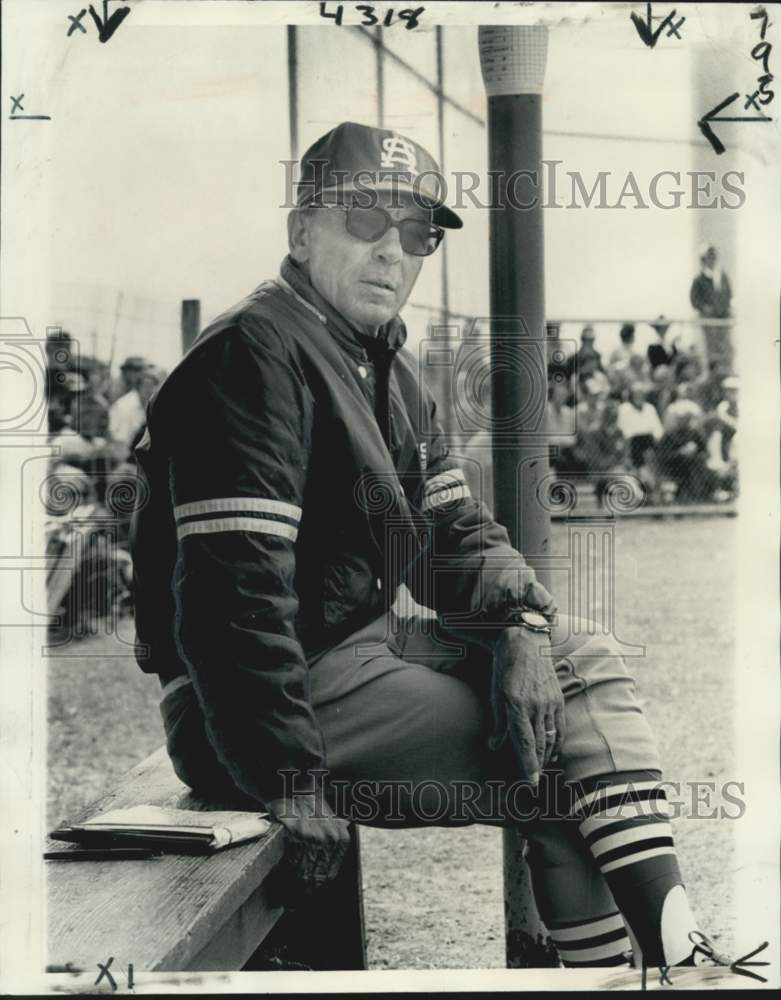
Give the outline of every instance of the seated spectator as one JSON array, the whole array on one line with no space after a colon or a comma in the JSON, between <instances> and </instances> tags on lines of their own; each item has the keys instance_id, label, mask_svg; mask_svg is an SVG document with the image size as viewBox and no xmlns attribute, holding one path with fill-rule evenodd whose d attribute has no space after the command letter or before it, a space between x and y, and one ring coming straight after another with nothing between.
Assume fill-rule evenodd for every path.
<instances>
[{"instance_id":1,"label":"seated spectator","mask_svg":"<svg viewBox=\"0 0 781 1000\"><path fill-rule=\"evenodd\" d=\"M547 407L547 432L550 449L550 466L558 472L574 471L576 465L573 453L573 449L577 441L575 410L567 404L569 389L563 377L551 381L549 388L549 399Z\"/></svg>"},{"instance_id":2,"label":"seated spectator","mask_svg":"<svg viewBox=\"0 0 781 1000\"><path fill-rule=\"evenodd\" d=\"M621 326L619 334L620 340L620 344L612 352L609 359L609 367L619 367L628 368L632 357L640 357L642 360L642 355L635 346L635 326L631 323L626 323Z\"/></svg>"},{"instance_id":3,"label":"seated spectator","mask_svg":"<svg viewBox=\"0 0 781 1000\"><path fill-rule=\"evenodd\" d=\"M597 367L593 359L586 359L581 367L580 376L577 382L575 392L575 402L585 399L589 396L596 396L603 402L611 393L611 384L605 372Z\"/></svg>"},{"instance_id":4,"label":"seated spectator","mask_svg":"<svg viewBox=\"0 0 781 1000\"><path fill-rule=\"evenodd\" d=\"M675 381L679 383L683 382L696 383L702 378L703 368L701 356L699 352L695 346L691 346L685 350L678 349L673 366Z\"/></svg>"},{"instance_id":5,"label":"seated spectator","mask_svg":"<svg viewBox=\"0 0 781 1000\"><path fill-rule=\"evenodd\" d=\"M730 453L732 443L737 430L739 382L737 376L729 376L723 380L722 385L724 397L716 406L716 415L721 424L722 434L722 448L725 461L729 461L732 457Z\"/></svg>"},{"instance_id":6,"label":"seated spectator","mask_svg":"<svg viewBox=\"0 0 781 1000\"><path fill-rule=\"evenodd\" d=\"M687 382L683 382L675 388L674 398L669 404L663 414L662 420L665 430L669 429L673 422L684 416L690 416L696 424L700 425L703 415L702 407L693 398L693 386Z\"/></svg>"},{"instance_id":7,"label":"seated spectator","mask_svg":"<svg viewBox=\"0 0 781 1000\"><path fill-rule=\"evenodd\" d=\"M706 439L708 456L707 463L709 468L718 474L730 478L728 487L733 495L737 487L737 453L738 379L734 376L729 376L722 381L722 391L723 397L714 410L707 414L703 422L703 433Z\"/></svg>"},{"instance_id":8,"label":"seated spectator","mask_svg":"<svg viewBox=\"0 0 781 1000\"><path fill-rule=\"evenodd\" d=\"M635 383L630 390L629 399L618 406L618 426L627 444L629 465L636 470L641 480L649 491L655 496L656 482L655 452L657 445L663 434L663 430L659 416L655 408L647 399L648 389L643 383Z\"/></svg>"},{"instance_id":9,"label":"seated spectator","mask_svg":"<svg viewBox=\"0 0 781 1000\"><path fill-rule=\"evenodd\" d=\"M710 363L708 376L697 385L697 399L706 414L716 410L718 405L724 397L723 380L729 376L729 372L724 362L720 360L715 360Z\"/></svg>"},{"instance_id":10,"label":"seated spectator","mask_svg":"<svg viewBox=\"0 0 781 1000\"><path fill-rule=\"evenodd\" d=\"M675 385L673 371L670 366L662 364L657 366L653 371L652 375L653 385L648 394L648 400L655 408L660 418L663 418L666 409L675 397Z\"/></svg>"},{"instance_id":11,"label":"seated spectator","mask_svg":"<svg viewBox=\"0 0 781 1000\"><path fill-rule=\"evenodd\" d=\"M80 435L88 441L103 444L109 437L109 405L103 393L106 374L106 368L92 358L82 358L79 363L78 372L85 380L85 385L79 394L73 415L73 425Z\"/></svg>"},{"instance_id":12,"label":"seated spectator","mask_svg":"<svg viewBox=\"0 0 781 1000\"><path fill-rule=\"evenodd\" d=\"M602 423L606 395L601 390L599 384L591 380L586 380L581 388L579 395L579 401L575 409L576 415L578 440L584 434L598 429Z\"/></svg>"},{"instance_id":13,"label":"seated spectator","mask_svg":"<svg viewBox=\"0 0 781 1000\"><path fill-rule=\"evenodd\" d=\"M616 473L622 471L625 448L625 442L617 422L618 402L608 398L597 407L601 417L598 423L591 423L585 428L578 428L578 439L574 454L579 467L593 479L597 501L601 503L610 477L603 473Z\"/></svg>"},{"instance_id":14,"label":"seated spectator","mask_svg":"<svg viewBox=\"0 0 781 1000\"><path fill-rule=\"evenodd\" d=\"M668 342L666 338L670 324L662 314L652 325L657 337L656 341L650 344L647 349L647 357L652 376L656 368L661 364L672 366L678 353L676 345Z\"/></svg>"},{"instance_id":15,"label":"seated spectator","mask_svg":"<svg viewBox=\"0 0 781 1000\"><path fill-rule=\"evenodd\" d=\"M708 501L715 498L722 499L722 477L708 466L708 455L705 438L696 424L692 413L673 414L669 421L668 428L659 443L657 458L659 475L666 481L674 485L674 496L680 502Z\"/></svg>"}]
</instances>

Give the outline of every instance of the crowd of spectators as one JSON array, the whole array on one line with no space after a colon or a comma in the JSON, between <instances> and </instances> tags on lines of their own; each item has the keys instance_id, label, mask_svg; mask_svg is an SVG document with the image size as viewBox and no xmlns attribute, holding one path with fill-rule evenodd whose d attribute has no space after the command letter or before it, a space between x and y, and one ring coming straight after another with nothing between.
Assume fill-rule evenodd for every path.
<instances>
[{"instance_id":1,"label":"crowd of spectators","mask_svg":"<svg viewBox=\"0 0 781 1000\"><path fill-rule=\"evenodd\" d=\"M553 341L548 371L549 385L548 418L551 463L559 478L592 482L600 501L610 479L622 473L632 473L642 485L643 502L651 505L678 502L727 502L737 493L737 442L738 382L722 358L712 359L706 367L696 349L685 350L668 337L670 324L661 315L652 325L656 336L643 352L636 347L635 326L629 322L621 326L619 344L606 359L596 350L594 329L589 325L582 327L580 348L566 357Z\"/></svg>"},{"instance_id":2,"label":"crowd of spectators","mask_svg":"<svg viewBox=\"0 0 781 1000\"><path fill-rule=\"evenodd\" d=\"M131 566L127 546L131 498L137 486L132 451L144 432L146 404L166 373L143 357L130 355L116 371L96 358L80 355L69 333L59 332L47 338L47 389L49 442L52 446L47 491L47 551L56 564L48 579L49 612L55 615L56 629L76 637L95 631L95 620L117 607L129 607Z\"/></svg>"}]
</instances>

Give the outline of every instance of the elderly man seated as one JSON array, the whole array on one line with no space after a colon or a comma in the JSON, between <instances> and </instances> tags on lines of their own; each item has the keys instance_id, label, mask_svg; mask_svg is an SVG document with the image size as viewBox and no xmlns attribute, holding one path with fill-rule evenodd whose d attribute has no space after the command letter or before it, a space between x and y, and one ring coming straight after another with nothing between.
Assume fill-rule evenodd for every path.
<instances>
[{"instance_id":1,"label":"elderly man seated","mask_svg":"<svg viewBox=\"0 0 781 1000\"><path fill-rule=\"evenodd\" d=\"M289 829L301 874L316 881L335 874L348 841L347 819L386 826L467 823L522 824L531 843L535 889L541 913L566 965L614 965L624 962L632 936L640 960L651 966L723 964L690 911L673 841L654 740L616 643L600 632L572 628L484 504L471 496L462 468L449 455L432 396L422 382L399 315L428 257L463 223L430 182L439 167L423 146L393 131L345 122L320 138L304 155L299 200L288 219L289 251L276 278L264 282L206 329L151 402L146 436L136 451L150 490L133 526L139 663L160 677L169 752L179 777L199 791L241 791L252 803L262 803ZM401 583L439 619L400 619L392 608Z\"/></svg>"}]
</instances>

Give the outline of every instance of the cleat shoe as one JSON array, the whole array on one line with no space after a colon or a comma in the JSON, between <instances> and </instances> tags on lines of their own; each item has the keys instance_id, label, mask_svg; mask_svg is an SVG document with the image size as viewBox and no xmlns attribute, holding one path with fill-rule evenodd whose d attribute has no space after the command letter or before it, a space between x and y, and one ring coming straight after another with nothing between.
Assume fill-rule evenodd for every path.
<instances>
[{"instance_id":1,"label":"cleat shoe","mask_svg":"<svg viewBox=\"0 0 781 1000\"><path fill-rule=\"evenodd\" d=\"M684 960L676 964L673 968L682 968L687 967L702 968L725 967L735 974L751 978L766 983L767 979L757 973L748 970L748 966L766 966L771 963L764 961L749 961L756 955L768 947L768 942L763 943L751 952L735 960L716 950L713 944L705 935L698 931L691 931L688 936L693 946L691 954ZM668 974L670 967L662 967L661 971L662 981L671 986Z\"/></svg>"}]
</instances>

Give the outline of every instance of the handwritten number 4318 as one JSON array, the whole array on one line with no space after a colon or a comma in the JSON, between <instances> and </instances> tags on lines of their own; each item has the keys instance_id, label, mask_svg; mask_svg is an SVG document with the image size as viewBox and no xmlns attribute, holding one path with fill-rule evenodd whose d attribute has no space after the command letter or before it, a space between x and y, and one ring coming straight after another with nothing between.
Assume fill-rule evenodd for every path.
<instances>
[{"instance_id":1,"label":"handwritten number 4318","mask_svg":"<svg viewBox=\"0 0 781 1000\"><path fill-rule=\"evenodd\" d=\"M414 9L404 9L395 14L394 10L390 9L386 12L381 23L384 27L390 27L393 22L395 15L399 21L404 21L406 29L413 29L419 25L418 19L426 8L422 6ZM355 10L363 15L360 26L372 26L380 24L380 20L375 13L375 7L370 5L355 5ZM344 4L337 4L334 11L329 11L327 2L320 2L320 17L332 19L336 25L341 25L343 20Z\"/></svg>"}]
</instances>

